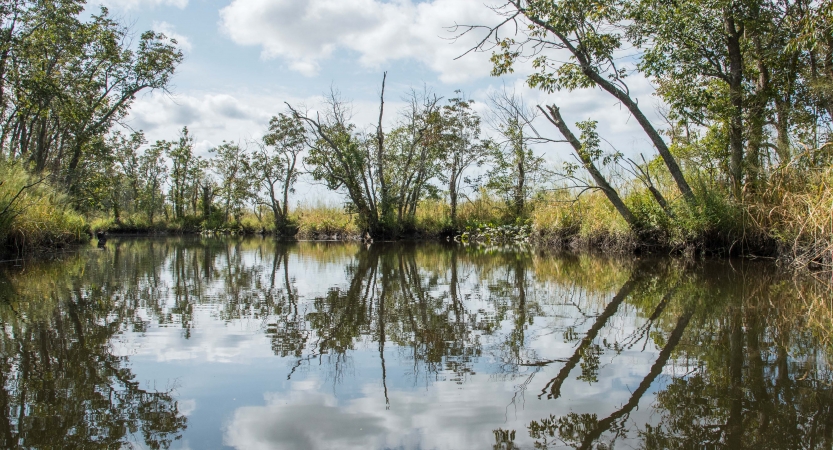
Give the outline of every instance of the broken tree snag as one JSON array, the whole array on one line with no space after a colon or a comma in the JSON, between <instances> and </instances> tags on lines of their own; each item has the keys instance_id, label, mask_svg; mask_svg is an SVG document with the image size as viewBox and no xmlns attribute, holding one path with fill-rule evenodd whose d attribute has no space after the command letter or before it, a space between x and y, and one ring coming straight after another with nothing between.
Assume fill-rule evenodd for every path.
<instances>
[{"instance_id":1,"label":"broken tree snag","mask_svg":"<svg viewBox=\"0 0 833 450\"><path fill-rule=\"evenodd\" d=\"M606 196L632 229L637 228L637 221L635 217L619 196L617 192L608 182L595 165L590 156L584 149L582 144L577 137L573 134L560 114L559 108L554 105L548 105L545 111L540 105L538 107L549 121L555 125L563 136L571 145L584 166L590 174L597 186Z\"/></svg>"}]
</instances>

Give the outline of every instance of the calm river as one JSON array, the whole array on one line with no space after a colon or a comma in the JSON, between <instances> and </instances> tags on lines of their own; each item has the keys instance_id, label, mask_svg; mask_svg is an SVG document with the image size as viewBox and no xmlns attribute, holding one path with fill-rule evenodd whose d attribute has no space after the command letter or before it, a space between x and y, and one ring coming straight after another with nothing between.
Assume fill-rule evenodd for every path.
<instances>
[{"instance_id":1,"label":"calm river","mask_svg":"<svg viewBox=\"0 0 833 450\"><path fill-rule=\"evenodd\" d=\"M802 319L804 284L773 265L746 261L689 263L671 259L619 259L432 244L277 243L270 239L110 239L102 250L91 247L50 260L7 263L0 269L0 412L0 448L472 449L557 448L830 448L833 443L833 369L825 347Z\"/></svg>"}]
</instances>

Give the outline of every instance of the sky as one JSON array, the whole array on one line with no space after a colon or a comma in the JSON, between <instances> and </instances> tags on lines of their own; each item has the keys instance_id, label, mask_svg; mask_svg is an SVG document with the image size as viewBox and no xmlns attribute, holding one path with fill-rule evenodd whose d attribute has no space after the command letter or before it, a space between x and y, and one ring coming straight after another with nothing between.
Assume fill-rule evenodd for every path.
<instances>
[{"instance_id":1,"label":"sky","mask_svg":"<svg viewBox=\"0 0 833 450\"><path fill-rule=\"evenodd\" d=\"M88 4L90 12L102 5L138 33L151 28L177 40L185 56L174 77L169 92L145 92L138 97L125 123L132 129L144 131L148 140L175 139L183 125L196 137L196 153L204 155L223 140L245 142L262 136L271 117L286 110L285 103L314 109L321 104L321 97L333 87L353 103L355 122L360 127L370 127L378 118L378 102L383 71L387 71L386 99L387 125L396 120L395 110L409 89L427 87L448 100L460 89L485 113L489 91L506 88L517 90L529 105L557 103L568 123L591 119L599 120L599 134L617 149L629 155L654 152L649 142L615 99L598 90L546 93L525 87L524 81L530 69L520 65L511 77L490 77L489 53L466 53L475 43L475 34L456 39L449 27L458 24L494 24L500 17L488 6L496 0L102 0ZM637 75L629 80L631 91L651 117L659 102L650 83ZM570 153L567 144L551 144L535 149L554 165ZM540 123L539 131L557 139L551 125Z\"/></svg>"}]
</instances>

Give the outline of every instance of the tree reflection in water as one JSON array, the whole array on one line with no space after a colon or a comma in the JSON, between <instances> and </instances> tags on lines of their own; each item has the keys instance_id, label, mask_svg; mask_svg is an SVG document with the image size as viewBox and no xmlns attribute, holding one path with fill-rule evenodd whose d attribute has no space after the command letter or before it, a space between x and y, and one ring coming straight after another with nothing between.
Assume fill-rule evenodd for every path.
<instances>
[{"instance_id":1,"label":"tree reflection in water","mask_svg":"<svg viewBox=\"0 0 833 450\"><path fill-rule=\"evenodd\" d=\"M194 339L200 312L210 308L212 321L257 323L257 333L265 334L274 356L292 361L281 376L293 381L318 370L335 386L349 378L356 354L371 355L380 378L377 407L395 409L397 391L388 378L393 372L427 388L439 382L458 383L462 389L476 376L515 387L506 410L523 411L528 390L532 400L560 412L525 423L526 429L489 427L495 448L537 447L610 448L622 442L642 448L830 448L833 443L833 374L817 332L805 322L808 313L798 295L817 286L783 277L774 267L759 264L719 265L667 260L608 260L585 256L557 256L471 247L429 245L283 244L264 239L111 240L104 251L81 253L53 263L26 264L24 270L8 269L0 282L0 318L3 322L0 358L0 448L170 447L187 428L172 386L160 391L143 389L113 345L123 333L143 333L153 326L179 327L182 340ZM619 404L572 406L575 390L610 383L612 362L635 356L650 360ZM344 275L337 281L316 280L316 271L328 264ZM555 341L566 344L558 351L550 349Z\"/></svg>"},{"instance_id":2,"label":"tree reflection in water","mask_svg":"<svg viewBox=\"0 0 833 450\"><path fill-rule=\"evenodd\" d=\"M54 283L57 273L37 269L15 280L3 279L0 284L3 288L0 310L3 325L0 343L0 448L114 448L127 446L135 442L152 449L168 448L186 426L186 418L179 413L177 403L170 390L161 392L142 389L125 363L125 359L112 354L111 341L121 329L121 318L112 314L117 301L103 285L82 285L74 282ZM25 285L25 290L15 292L15 287Z\"/></svg>"},{"instance_id":3,"label":"tree reflection in water","mask_svg":"<svg viewBox=\"0 0 833 450\"><path fill-rule=\"evenodd\" d=\"M616 406L611 414L601 419L594 413L572 413L562 416L551 416L530 423L527 429L537 448L568 446L581 449L612 448L619 438L636 436L641 442L640 447L650 449L681 448L771 449L794 448L830 448L833 443L833 375L829 364L812 333L803 322L805 315L790 288L796 288L758 264L744 271L711 273L691 269L684 274L685 280L663 297L649 318L649 324L665 315L651 338L661 350L652 367L625 404ZM657 392L653 404L641 404L653 408L657 423L640 424L629 419L630 414L664 372L669 375ZM624 294L633 305L650 305L639 297L646 291L628 285L629 281L607 306L614 309ZM575 365L575 360L584 358L581 347L552 382L548 398L557 398L558 387ZM593 330L602 325L596 323L581 343L585 345ZM604 312L598 320L608 320Z\"/></svg>"}]
</instances>

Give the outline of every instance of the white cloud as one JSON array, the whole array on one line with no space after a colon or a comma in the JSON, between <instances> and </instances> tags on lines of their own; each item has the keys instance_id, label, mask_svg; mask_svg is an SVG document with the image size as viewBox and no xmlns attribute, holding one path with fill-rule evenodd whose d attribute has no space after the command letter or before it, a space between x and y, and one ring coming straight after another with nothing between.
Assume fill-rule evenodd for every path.
<instances>
[{"instance_id":1,"label":"white cloud","mask_svg":"<svg viewBox=\"0 0 833 450\"><path fill-rule=\"evenodd\" d=\"M307 105L313 111L322 105L322 97L296 97L286 93L272 92L235 92L231 94L214 92L198 92L169 95L158 91L143 95L136 100L125 123L134 130L143 130L148 141L175 139L184 125L197 139L197 152L202 153L224 141L242 141L259 137L265 132L271 117L287 110L284 102L303 109ZM378 102L374 99L365 101L359 100L352 102L355 112L354 121L360 128L372 124L378 119ZM402 102L392 99L385 104L393 110L401 106ZM390 113L386 118L391 121L396 119L396 114Z\"/></svg>"},{"instance_id":2,"label":"white cloud","mask_svg":"<svg viewBox=\"0 0 833 450\"><path fill-rule=\"evenodd\" d=\"M160 92L153 92L137 99L126 122L131 128L144 131L147 139L151 142L161 139L168 140L175 139L183 126L187 126L197 140L197 152L203 153L224 140L243 140L259 135L266 128L270 117L283 109L276 99L259 99L255 96L242 99L228 94L208 93L196 93L189 95L167 95Z\"/></svg>"},{"instance_id":3,"label":"white cloud","mask_svg":"<svg viewBox=\"0 0 833 450\"><path fill-rule=\"evenodd\" d=\"M163 21L162 22L154 21L152 27L154 31L165 34L169 38L176 41L179 47L186 52L190 52L193 47L189 38L186 36L176 32L174 25Z\"/></svg>"},{"instance_id":4,"label":"white cloud","mask_svg":"<svg viewBox=\"0 0 833 450\"><path fill-rule=\"evenodd\" d=\"M321 0L300 2L293 0L233 0L231 4L220 11L222 30L237 44L261 46L263 58L285 58L290 68L308 76L315 75L319 69L319 63L340 51L357 51L362 66L375 68L391 60L413 59L423 63L436 72L444 83L456 83L489 75L490 63L486 54L473 54L455 61L455 59L475 44L475 35L467 35L456 41L447 40L454 35L446 27L459 23L488 24L496 21L499 17L483 4L483 0L435 0L417 3L412 0Z\"/></svg>"},{"instance_id":5,"label":"white cloud","mask_svg":"<svg viewBox=\"0 0 833 450\"><path fill-rule=\"evenodd\" d=\"M183 10L188 4L188 0L101 0L99 3L105 6L121 10L129 10L150 9L162 6L172 6Z\"/></svg>"}]
</instances>

